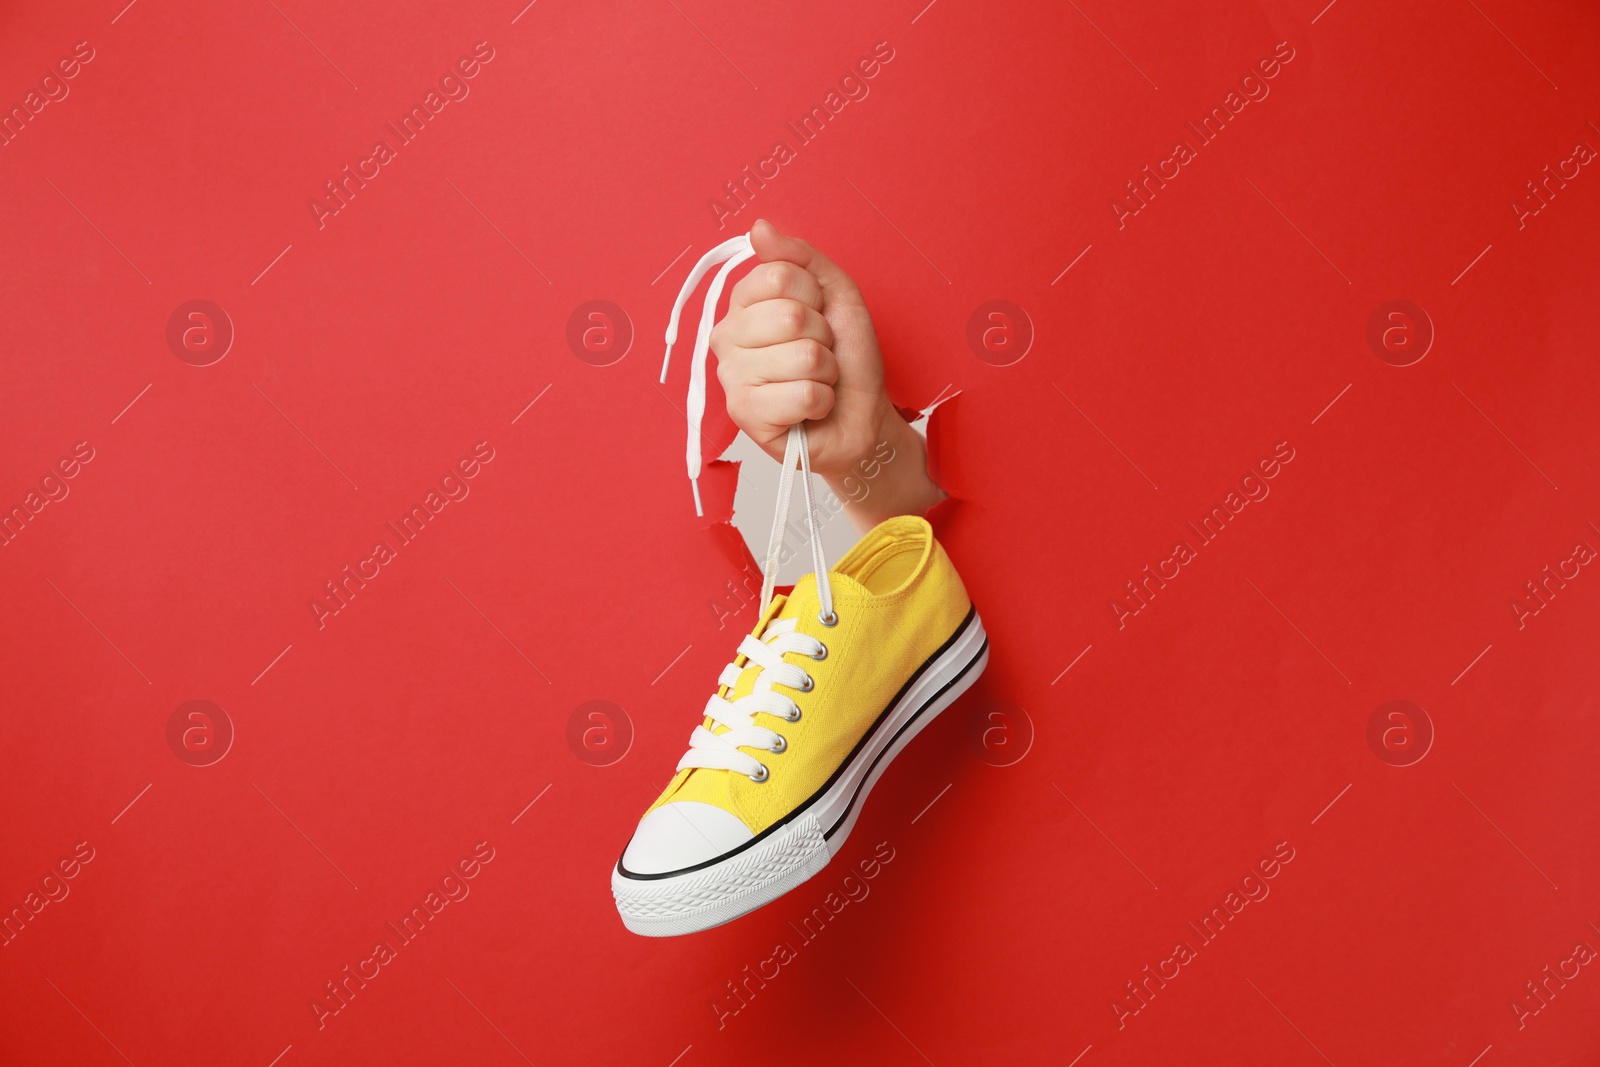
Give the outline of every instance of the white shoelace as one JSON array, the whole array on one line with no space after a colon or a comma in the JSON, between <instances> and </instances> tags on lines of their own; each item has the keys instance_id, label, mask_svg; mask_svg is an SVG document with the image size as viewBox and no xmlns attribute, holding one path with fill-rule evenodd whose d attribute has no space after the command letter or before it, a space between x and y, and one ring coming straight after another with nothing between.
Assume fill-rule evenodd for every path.
<instances>
[{"instance_id":1,"label":"white shoelace","mask_svg":"<svg viewBox=\"0 0 1600 1067\"><path fill-rule=\"evenodd\" d=\"M771 689L776 684L808 693L814 684L804 669L783 659L791 651L822 660L828 651L821 641L796 631L796 619L772 620L758 639L747 634L737 650L747 663L761 667L752 692L733 702L715 694L707 702L705 717L726 729L720 734L698 725L678 769L697 768L724 769L745 774L757 781L765 781L768 769L742 747L782 752L787 742L776 731L756 724L752 716L760 712L797 722L801 711L794 700ZM691 360L687 408L688 426L686 460L697 515L704 515L697 481L702 470L701 429L706 397L706 364L715 315L726 280L734 268L756 256L748 235L739 235L711 249L696 263L677 295L665 336L666 348L660 380L664 385L682 311L702 278L720 264L710 283L698 325ZM837 622L812 485L809 448L803 422L789 427L778 490L778 499L765 562L760 612L765 614L773 595L797 463L800 470L819 607L819 620L828 627ZM735 687L744 668L729 663L718 678L719 686Z\"/></svg>"},{"instance_id":2,"label":"white shoelace","mask_svg":"<svg viewBox=\"0 0 1600 1067\"><path fill-rule=\"evenodd\" d=\"M688 750L677 764L678 771L690 768L724 769L741 773L758 782L767 779L767 769L757 758L741 749L754 748L780 754L788 747L785 737L772 729L755 723L754 714L764 713L792 723L801 719L801 709L793 699L772 689L777 684L808 693L815 684L804 669L783 659L785 653L798 652L821 660L828 652L819 639L797 632L795 618L771 621L760 640L747 634L739 645L738 654L744 656L747 664L761 667L752 692L731 702L716 693L709 698L703 714L715 724L727 728L719 734L701 724L695 727ZM729 662L718 677L718 684L733 689L745 669Z\"/></svg>"}]
</instances>

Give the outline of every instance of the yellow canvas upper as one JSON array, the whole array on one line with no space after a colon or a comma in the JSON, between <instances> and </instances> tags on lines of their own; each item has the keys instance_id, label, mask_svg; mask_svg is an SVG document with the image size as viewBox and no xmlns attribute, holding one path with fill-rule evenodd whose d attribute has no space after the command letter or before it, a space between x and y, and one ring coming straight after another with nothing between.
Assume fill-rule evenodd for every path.
<instances>
[{"instance_id":1,"label":"yellow canvas upper","mask_svg":"<svg viewBox=\"0 0 1600 1067\"><path fill-rule=\"evenodd\" d=\"M781 733L788 743L784 753L745 748L769 768L770 776L759 784L740 772L695 767L678 773L649 810L668 802L697 801L721 807L739 817L757 835L776 823L824 785L912 675L950 639L971 609L967 593L951 562L923 518L903 515L879 524L829 570L837 623L830 628L821 622L814 574L803 577L787 596L777 595L751 632L758 638L772 619L796 618L798 630L825 643L828 655L819 661L799 652L785 654L786 661L802 667L816 682L809 693L775 684L774 689L793 699L803 712L798 723L758 712L756 721ZM733 662L743 669L733 690L719 689L720 695L732 701L751 693L761 669L739 657ZM708 719L704 726L724 733Z\"/></svg>"}]
</instances>

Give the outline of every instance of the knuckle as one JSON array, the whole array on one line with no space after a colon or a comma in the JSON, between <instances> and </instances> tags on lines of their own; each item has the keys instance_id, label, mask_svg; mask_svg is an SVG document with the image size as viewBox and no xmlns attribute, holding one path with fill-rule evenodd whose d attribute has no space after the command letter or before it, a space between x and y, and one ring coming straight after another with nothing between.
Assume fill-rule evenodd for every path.
<instances>
[{"instance_id":1,"label":"knuckle","mask_svg":"<svg viewBox=\"0 0 1600 1067\"><path fill-rule=\"evenodd\" d=\"M832 392L831 388L819 382L809 380L801 383L800 394L805 411L812 417L816 417L824 413L831 407L832 399Z\"/></svg>"},{"instance_id":2,"label":"knuckle","mask_svg":"<svg viewBox=\"0 0 1600 1067\"><path fill-rule=\"evenodd\" d=\"M824 369L826 356L826 350L820 342L814 339L805 339L801 344L799 351L800 369L805 377L814 379L818 377Z\"/></svg>"},{"instance_id":3,"label":"knuckle","mask_svg":"<svg viewBox=\"0 0 1600 1067\"><path fill-rule=\"evenodd\" d=\"M764 265L764 280L771 292L778 293L784 291L793 277L794 265L783 261L773 261Z\"/></svg>"},{"instance_id":4,"label":"knuckle","mask_svg":"<svg viewBox=\"0 0 1600 1067\"><path fill-rule=\"evenodd\" d=\"M812 378L814 361L809 340L802 339L793 343L789 347L786 360L788 370L796 381L803 382Z\"/></svg>"},{"instance_id":5,"label":"knuckle","mask_svg":"<svg viewBox=\"0 0 1600 1067\"><path fill-rule=\"evenodd\" d=\"M781 318L782 325L786 332L797 335L805 328L807 320L805 307L796 301L785 300Z\"/></svg>"}]
</instances>

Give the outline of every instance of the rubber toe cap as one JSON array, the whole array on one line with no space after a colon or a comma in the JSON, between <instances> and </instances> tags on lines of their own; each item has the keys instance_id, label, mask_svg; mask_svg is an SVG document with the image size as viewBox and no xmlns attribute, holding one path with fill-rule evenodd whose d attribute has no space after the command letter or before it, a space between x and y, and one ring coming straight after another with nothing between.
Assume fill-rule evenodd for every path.
<instances>
[{"instance_id":1,"label":"rubber toe cap","mask_svg":"<svg viewBox=\"0 0 1600 1067\"><path fill-rule=\"evenodd\" d=\"M751 840L754 834L737 816L719 807L696 801L679 801L666 804L648 813L640 822L622 857L621 864L627 873L637 875L660 875L705 863L728 853Z\"/></svg>"}]
</instances>

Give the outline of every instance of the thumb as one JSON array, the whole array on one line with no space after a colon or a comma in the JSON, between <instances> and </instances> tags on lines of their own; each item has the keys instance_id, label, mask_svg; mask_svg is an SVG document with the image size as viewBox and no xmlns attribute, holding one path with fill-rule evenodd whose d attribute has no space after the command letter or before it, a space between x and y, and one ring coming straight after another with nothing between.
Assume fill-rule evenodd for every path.
<instances>
[{"instance_id":1,"label":"thumb","mask_svg":"<svg viewBox=\"0 0 1600 1067\"><path fill-rule=\"evenodd\" d=\"M860 304L862 300L859 289L849 275L806 241L782 233L769 221L758 219L750 230L751 244L761 262L786 261L807 269L817 278L823 290L825 301L829 303Z\"/></svg>"}]
</instances>

